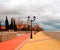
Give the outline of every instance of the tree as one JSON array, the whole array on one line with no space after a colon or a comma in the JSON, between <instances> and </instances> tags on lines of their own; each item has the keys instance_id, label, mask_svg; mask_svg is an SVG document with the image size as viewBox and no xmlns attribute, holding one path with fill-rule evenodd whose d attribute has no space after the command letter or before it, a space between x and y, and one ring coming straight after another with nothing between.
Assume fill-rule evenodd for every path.
<instances>
[{"instance_id":1,"label":"tree","mask_svg":"<svg viewBox=\"0 0 60 50\"><path fill-rule=\"evenodd\" d=\"M17 29L16 22L15 24L15 19L11 18L11 20L10 29L16 31Z\"/></svg>"},{"instance_id":2,"label":"tree","mask_svg":"<svg viewBox=\"0 0 60 50\"><path fill-rule=\"evenodd\" d=\"M15 22L15 18L14 21L14 31L18 30L17 29L16 23Z\"/></svg>"},{"instance_id":3,"label":"tree","mask_svg":"<svg viewBox=\"0 0 60 50\"><path fill-rule=\"evenodd\" d=\"M9 30L9 24L7 16L6 15L5 25L6 31Z\"/></svg>"},{"instance_id":4,"label":"tree","mask_svg":"<svg viewBox=\"0 0 60 50\"><path fill-rule=\"evenodd\" d=\"M13 30L14 30L14 25L13 20L14 22L13 18L11 18L10 29Z\"/></svg>"}]
</instances>

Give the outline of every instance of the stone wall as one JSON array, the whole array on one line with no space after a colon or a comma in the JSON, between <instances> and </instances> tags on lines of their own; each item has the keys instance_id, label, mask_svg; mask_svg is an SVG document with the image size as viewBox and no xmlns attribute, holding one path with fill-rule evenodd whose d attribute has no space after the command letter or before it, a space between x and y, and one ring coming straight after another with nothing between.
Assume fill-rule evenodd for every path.
<instances>
[{"instance_id":1,"label":"stone wall","mask_svg":"<svg viewBox=\"0 0 60 50\"><path fill-rule=\"evenodd\" d=\"M16 37L17 32L0 32L0 42L12 39Z\"/></svg>"},{"instance_id":2,"label":"stone wall","mask_svg":"<svg viewBox=\"0 0 60 50\"><path fill-rule=\"evenodd\" d=\"M56 32L50 31L43 31L45 34L51 36L52 38L59 39L60 41L60 32Z\"/></svg>"}]
</instances>

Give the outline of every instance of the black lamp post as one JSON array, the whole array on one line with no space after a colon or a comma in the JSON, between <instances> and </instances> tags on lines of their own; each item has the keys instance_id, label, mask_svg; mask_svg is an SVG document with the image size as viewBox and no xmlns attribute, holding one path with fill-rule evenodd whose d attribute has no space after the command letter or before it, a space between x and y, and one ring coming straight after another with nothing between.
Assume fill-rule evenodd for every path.
<instances>
[{"instance_id":1,"label":"black lamp post","mask_svg":"<svg viewBox=\"0 0 60 50\"><path fill-rule=\"evenodd\" d=\"M30 19L30 16L28 16L28 21L30 21L31 23L31 30L30 39L34 38L32 36L32 21L33 23L35 21L36 17L34 15L33 19Z\"/></svg>"},{"instance_id":2,"label":"black lamp post","mask_svg":"<svg viewBox=\"0 0 60 50\"><path fill-rule=\"evenodd\" d=\"M0 32L1 30L1 20L0 22Z\"/></svg>"}]
</instances>

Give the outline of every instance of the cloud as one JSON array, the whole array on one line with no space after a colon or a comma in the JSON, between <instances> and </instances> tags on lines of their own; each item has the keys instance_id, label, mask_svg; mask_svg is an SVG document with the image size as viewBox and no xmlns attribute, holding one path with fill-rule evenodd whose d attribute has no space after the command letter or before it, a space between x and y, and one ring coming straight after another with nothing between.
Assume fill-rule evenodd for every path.
<instances>
[{"instance_id":1,"label":"cloud","mask_svg":"<svg viewBox=\"0 0 60 50\"><path fill-rule=\"evenodd\" d=\"M23 0L3 0L3 1L1 0L1 3L0 4L1 6L0 6L0 9L1 9L0 14L4 14L5 13L5 14L9 14L10 13L10 14L14 14L14 13L18 15L18 13L22 13L24 15L25 13L26 15L30 14L30 15L33 15L33 14L38 14L39 11L41 11L40 8L41 7L49 3L48 0L45 1L45 0L41 1L41 0L25 0L23 1ZM16 13L16 12L18 12ZM42 9L42 8L41 8ZM10 12L11 12L11 13Z\"/></svg>"},{"instance_id":2,"label":"cloud","mask_svg":"<svg viewBox=\"0 0 60 50\"><path fill-rule=\"evenodd\" d=\"M10 20L11 17L13 17L17 19L18 17L23 17L24 19L26 19L28 15L29 16L30 15L31 17L36 16L38 18L35 20L39 22L47 22L47 23L51 23L52 22L52 23L59 22L60 21L60 0L0 0L0 20L2 20L2 19L5 20L5 17L7 14L8 18ZM24 17L25 17L25 18Z\"/></svg>"},{"instance_id":3,"label":"cloud","mask_svg":"<svg viewBox=\"0 0 60 50\"><path fill-rule=\"evenodd\" d=\"M21 15L20 14L27 16L28 15L40 15L41 11L44 16L45 12L47 16L48 15L50 15L46 13L49 13L50 13L48 9L48 12L46 12L44 8L49 9L48 7L52 2L52 0L1 0L0 5L1 5L0 8L1 9L0 14L5 15L3 14L9 15L10 13L10 15L14 14L19 15L17 14Z\"/></svg>"}]
</instances>

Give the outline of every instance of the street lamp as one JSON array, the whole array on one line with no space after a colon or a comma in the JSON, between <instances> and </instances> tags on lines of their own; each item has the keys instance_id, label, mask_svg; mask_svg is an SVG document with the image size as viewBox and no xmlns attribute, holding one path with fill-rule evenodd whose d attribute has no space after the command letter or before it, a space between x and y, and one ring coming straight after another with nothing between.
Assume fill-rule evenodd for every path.
<instances>
[{"instance_id":1,"label":"street lamp","mask_svg":"<svg viewBox=\"0 0 60 50\"><path fill-rule=\"evenodd\" d=\"M31 23L31 30L30 39L34 38L32 36L32 21L33 23L35 21L36 17L34 16L32 20L29 15L28 17L28 21L30 21Z\"/></svg>"}]
</instances>

